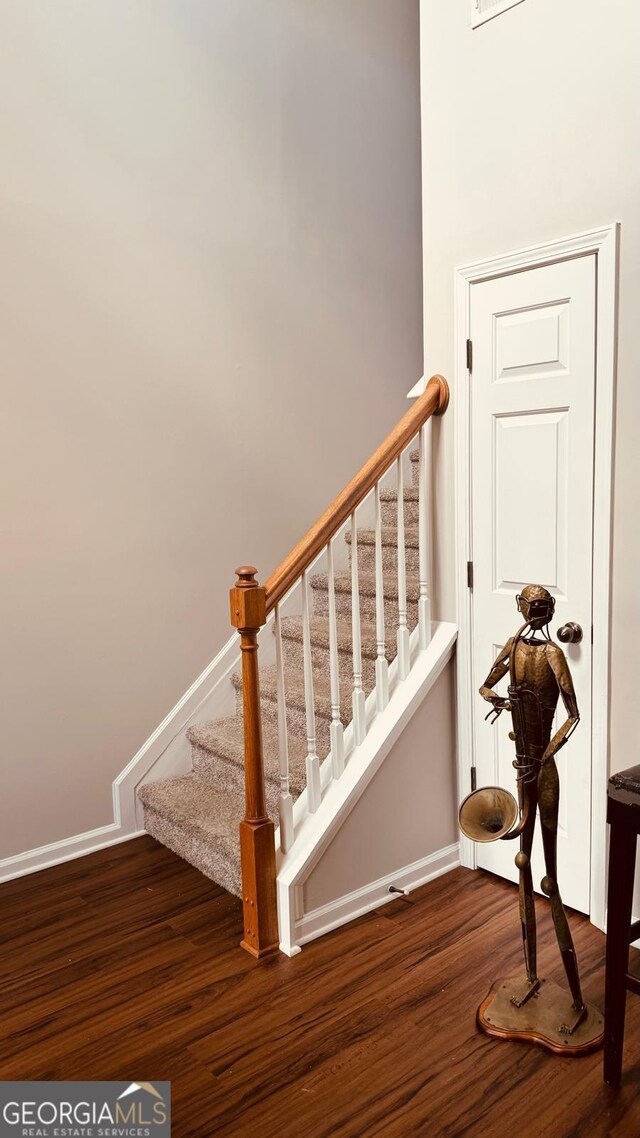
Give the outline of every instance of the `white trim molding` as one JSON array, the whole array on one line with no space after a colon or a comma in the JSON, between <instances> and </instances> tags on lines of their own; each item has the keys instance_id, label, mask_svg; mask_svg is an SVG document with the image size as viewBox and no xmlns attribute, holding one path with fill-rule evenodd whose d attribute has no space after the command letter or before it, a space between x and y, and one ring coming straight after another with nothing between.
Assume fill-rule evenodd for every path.
<instances>
[{"instance_id":1,"label":"white trim molding","mask_svg":"<svg viewBox=\"0 0 640 1138\"><path fill-rule=\"evenodd\" d=\"M459 847L457 842L432 853L417 861L305 914L297 923L297 937L298 947L311 941L387 903L398 899L398 894L389 891L390 885L402 890L407 894L459 866Z\"/></svg>"},{"instance_id":2,"label":"white trim molding","mask_svg":"<svg viewBox=\"0 0 640 1138\"><path fill-rule=\"evenodd\" d=\"M239 662L239 641L234 633L209 665L203 671L116 778L112 787L113 797L114 821L127 830L139 828L142 815L137 802L136 792L153 771L153 778L175 777L191 770L191 748L186 736L186 729L196 719L213 718L235 714L235 697L230 678Z\"/></svg>"},{"instance_id":3,"label":"white trim molding","mask_svg":"<svg viewBox=\"0 0 640 1138\"><path fill-rule=\"evenodd\" d=\"M471 27L476 28L489 21L504 12L518 5L523 0L471 0Z\"/></svg>"},{"instance_id":4,"label":"white trim molding","mask_svg":"<svg viewBox=\"0 0 640 1138\"><path fill-rule=\"evenodd\" d=\"M609 769L610 603L614 421L617 351L618 274L620 223L613 223L606 226L454 269L455 311L455 362L454 366L456 541L456 577L458 636L457 656L458 774L460 800L469 792L470 769L473 762L473 698L471 638L471 594L466 581L466 562L472 559L470 493L470 416L466 350L469 327L471 285L521 270L592 254L597 257L596 308L596 384L593 531L594 541L593 578L592 762L591 864L590 869L590 919L598 928L605 929L605 906L607 851L606 794ZM460 844L461 865L475 869L475 844L462 838Z\"/></svg>"},{"instance_id":5,"label":"white trim molding","mask_svg":"<svg viewBox=\"0 0 640 1138\"><path fill-rule=\"evenodd\" d=\"M125 831L115 822L87 832L71 836L49 844L0 860L0 883L33 873L78 858L107 847L141 836L144 830Z\"/></svg>"},{"instance_id":6,"label":"white trim molding","mask_svg":"<svg viewBox=\"0 0 640 1138\"><path fill-rule=\"evenodd\" d=\"M414 385L407 394L406 399L416 399L426 391L427 381L426 377L423 375Z\"/></svg>"}]
</instances>

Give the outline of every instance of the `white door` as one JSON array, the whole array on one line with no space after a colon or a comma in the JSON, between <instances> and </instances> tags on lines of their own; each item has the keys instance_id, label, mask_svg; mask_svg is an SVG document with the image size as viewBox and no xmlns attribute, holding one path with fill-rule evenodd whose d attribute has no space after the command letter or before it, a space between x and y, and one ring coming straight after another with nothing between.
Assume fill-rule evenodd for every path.
<instances>
[{"instance_id":1,"label":"white door","mask_svg":"<svg viewBox=\"0 0 640 1138\"><path fill-rule=\"evenodd\" d=\"M583 626L582 643L563 646L572 673L581 720L575 733L557 757L561 785L558 842L558 876L563 901L582 912L589 912L591 784L591 661L593 478L595 376L595 256L588 255L471 285L470 330L472 345L471 399L473 682L477 692L500 648L522 623L514 598L527 583L544 585L557 600L551 635L567 620ZM484 718L490 706L478 695L474 702L474 748L478 786L499 784L515 793L514 750L508 735L512 722L505 712L492 727ZM478 866L515 881L517 841L477 844ZM538 888L545 869L538 825L532 860L534 883ZM556 723L563 721L564 705L559 701ZM507 677L496 689L506 694Z\"/></svg>"}]
</instances>

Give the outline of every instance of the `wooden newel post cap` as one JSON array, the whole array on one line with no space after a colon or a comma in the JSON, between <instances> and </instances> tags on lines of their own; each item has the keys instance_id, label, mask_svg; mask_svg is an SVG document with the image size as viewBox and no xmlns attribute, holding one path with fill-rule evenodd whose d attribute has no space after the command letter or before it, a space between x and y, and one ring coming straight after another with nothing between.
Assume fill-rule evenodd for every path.
<instances>
[{"instance_id":1,"label":"wooden newel post cap","mask_svg":"<svg viewBox=\"0 0 640 1138\"><path fill-rule=\"evenodd\" d=\"M236 568L235 572L238 579L235 588L242 588L257 587L258 584L255 578L258 571L256 567L248 565Z\"/></svg>"},{"instance_id":2,"label":"wooden newel post cap","mask_svg":"<svg viewBox=\"0 0 640 1138\"><path fill-rule=\"evenodd\" d=\"M240 630L247 629L258 629L266 623L266 596L265 589L256 580L257 569L252 566L240 566L235 570L237 578L236 584L230 591L230 613L232 625Z\"/></svg>"}]
</instances>

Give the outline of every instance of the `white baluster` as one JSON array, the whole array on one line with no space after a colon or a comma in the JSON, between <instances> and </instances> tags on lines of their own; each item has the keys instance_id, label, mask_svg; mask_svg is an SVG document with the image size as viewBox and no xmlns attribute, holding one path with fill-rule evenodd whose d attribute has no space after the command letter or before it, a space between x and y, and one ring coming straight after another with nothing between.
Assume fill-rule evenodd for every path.
<instances>
[{"instance_id":1,"label":"white baluster","mask_svg":"<svg viewBox=\"0 0 640 1138\"><path fill-rule=\"evenodd\" d=\"M380 494L380 485L376 482L375 491L375 580L376 602L376 638L377 650L375 667L376 689L376 705L378 711L384 711L389 701L389 691L388 664L385 653L384 579L383 574L382 530Z\"/></svg>"},{"instance_id":2,"label":"white baluster","mask_svg":"<svg viewBox=\"0 0 640 1138\"><path fill-rule=\"evenodd\" d=\"M397 633L397 646L398 676L400 680L406 679L410 669L410 636L407 621L406 570L405 541L404 506L404 482L402 460L402 456L399 456L396 463L397 473L397 560L398 582L398 601L399 619Z\"/></svg>"},{"instance_id":3,"label":"white baluster","mask_svg":"<svg viewBox=\"0 0 640 1138\"><path fill-rule=\"evenodd\" d=\"M419 444L419 604L418 608L419 630L419 646L422 651L427 647L431 639L431 613L428 581L430 570L429 515L428 500L430 485L431 455L431 423L430 421L420 429Z\"/></svg>"},{"instance_id":4,"label":"white baluster","mask_svg":"<svg viewBox=\"0 0 640 1138\"><path fill-rule=\"evenodd\" d=\"M279 806L280 846L284 854L292 847L294 837L293 814L293 801L290 793L289 780L289 761L285 688L280 613L280 606L276 605L275 612L276 664L279 756L280 786Z\"/></svg>"},{"instance_id":5,"label":"white baluster","mask_svg":"<svg viewBox=\"0 0 640 1138\"><path fill-rule=\"evenodd\" d=\"M344 755L343 726L340 716L339 672L334 571L333 548L331 539L327 546L328 560L328 595L329 617L330 673L331 708L331 721L330 732L333 778L339 778L344 770Z\"/></svg>"},{"instance_id":6,"label":"white baluster","mask_svg":"<svg viewBox=\"0 0 640 1138\"><path fill-rule=\"evenodd\" d=\"M320 804L321 798L319 760L316 750L315 715L310 633L308 572L304 571L302 578L303 627L303 649L307 747L306 767L307 787L307 800L309 812L315 814Z\"/></svg>"},{"instance_id":7,"label":"white baluster","mask_svg":"<svg viewBox=\"0 0 640 1138\"><path fill-rule=\"evenodd\" d=\"M352 602L352 640L353 662L353 692L352 696L354 739L355 745L361 744L366 736L366 722L365 697L362 685L362 663L360 618L356 513L355 509L351 515L351 566Z\"/></svg>"}]
</instances>

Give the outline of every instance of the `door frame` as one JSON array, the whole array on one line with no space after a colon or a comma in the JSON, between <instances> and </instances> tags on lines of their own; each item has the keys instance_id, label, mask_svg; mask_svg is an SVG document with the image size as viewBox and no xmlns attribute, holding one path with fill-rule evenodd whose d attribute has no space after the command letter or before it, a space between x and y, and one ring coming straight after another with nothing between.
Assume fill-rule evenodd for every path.
<instances>
[{"instance_id":1,"label":"door frame","mask_svg":"<svg viewBox=\"0 0 640 1138\"><path fill-rule=\"evenodd\" d=\"M467 585L467 562L472 560L469 378L466 345L469 336L471 285L512 273L592 254L596 256L596 343L593 538L593 622L592 692L598 692L598 699L592 699L592 731L590 921L603 931L605 926L605 887L607 852L606 795L609 772L610 597L614 422L617 350L618 274L620 223L614 223L603 227L460 267L454 269L455 313L454 392L456 558L457 619L459 628L457 648L457 695L458 785L460 802L469 792L474 743L473 732L473 704L472 645L473 591ZM466 867L476 869L475 843L460 834L460 864Z\"/></svg>"}]
</instances>

